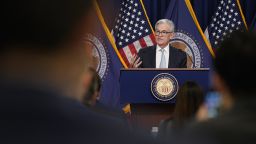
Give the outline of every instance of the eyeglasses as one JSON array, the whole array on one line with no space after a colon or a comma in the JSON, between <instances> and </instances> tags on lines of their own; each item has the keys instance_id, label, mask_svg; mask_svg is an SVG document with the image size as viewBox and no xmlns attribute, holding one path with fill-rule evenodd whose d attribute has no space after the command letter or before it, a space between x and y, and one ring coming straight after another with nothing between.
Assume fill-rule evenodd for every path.
<instances>
[{"instance_id":1,"label":"eyeglasses","mask_svg":"<svg viewBox=\"0 0 256 144\"><path fill-rule=\"evenodd\" d=\"M155 33L158 37L161 33L164 37L165 36L170 33L171 33L173 32L161 31L156 31Z\"/></svg>"}]
</instances>

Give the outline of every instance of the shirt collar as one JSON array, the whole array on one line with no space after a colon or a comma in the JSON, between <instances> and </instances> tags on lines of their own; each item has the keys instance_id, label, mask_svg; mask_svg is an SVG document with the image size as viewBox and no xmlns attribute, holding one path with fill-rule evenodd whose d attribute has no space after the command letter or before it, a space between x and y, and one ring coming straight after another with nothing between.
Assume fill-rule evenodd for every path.
<instances>
[{"instance_id":1,"label":"shirt collar","mask_svg":"<svg viewBox=\"0 0 256 144\"><path fill-rule=\"evenodd\" d=\"M169 45L167 45L167 46L163 48L165 51L165 52L169 52ZM157 44L156 50L159 51L162 49L162 48L158 45Z\"/></svg>"}]
</instances>

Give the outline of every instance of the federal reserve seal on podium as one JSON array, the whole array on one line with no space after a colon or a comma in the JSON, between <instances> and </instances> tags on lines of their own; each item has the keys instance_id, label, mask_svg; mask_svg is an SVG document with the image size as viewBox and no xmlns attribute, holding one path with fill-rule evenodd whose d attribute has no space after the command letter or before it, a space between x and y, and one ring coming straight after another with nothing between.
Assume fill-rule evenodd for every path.
<instances>
[{"instance_id":1,"label":"federal reserve seal on podium","mask_svg":"<svg viewBox=\"0 0 256 144\"><path fill-rule=\"evenodd\" d=\"M161 73L157 75L156 75L153 79L151 83L151 91L154 97L161 101L168 101L174 98L176 95L178 91L178 82L176 78L172 75L167 73Z\"/></svg>"}]
</instances>

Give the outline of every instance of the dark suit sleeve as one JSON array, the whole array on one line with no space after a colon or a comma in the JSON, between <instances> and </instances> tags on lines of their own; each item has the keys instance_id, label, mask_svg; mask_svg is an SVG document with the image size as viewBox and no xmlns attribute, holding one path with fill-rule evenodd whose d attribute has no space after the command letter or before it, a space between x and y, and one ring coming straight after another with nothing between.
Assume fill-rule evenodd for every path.
<instances>
[{"instance_id":1,"label":"dark suit sleeve","mask_svg":"<svg viewBox=\"0 0 256 144\"><path fill-rule=\"evenodd\" d=\"M184 52L181 50L177 48L175 48L171 46L168 48L170 48L169 63L169 68L187 68L187 57L186 52Z\"/></svg>"},{"instance_id":2,"label":"dark suit sleeve","mask_svg":"<svg viewBox=\"0 0 256 144\"><path fill-rule=\"evenodd\" d=\"M182 52L182 54L180 64L180 68L187 68L187 56L185 52Z\"/></svg>"}]
</instances>

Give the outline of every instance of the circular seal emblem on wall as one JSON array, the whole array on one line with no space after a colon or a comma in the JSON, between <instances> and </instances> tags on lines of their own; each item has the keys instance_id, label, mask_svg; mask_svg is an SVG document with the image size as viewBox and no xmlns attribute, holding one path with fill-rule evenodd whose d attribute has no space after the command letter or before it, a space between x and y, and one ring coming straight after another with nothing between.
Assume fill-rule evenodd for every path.
<instances>
[{"instance_id":1,"label":"circular seal emblem on wall","mask_svg":"<svg viewBox=\"0 0 256 144\"><path fill-rule=\"evenodd\" d=\"M108 71L108 67L109 59L108 52L106 47L103 43L101 39L91 34L86 34L85 37L85 43L87 47L91 48L93 59L93 65L96 69L98 73L103 81L106 74Z\"/></svg>"},{"instance_id":2,"label":"circular seal emblem on wall","mask_svg":"<svg viewBox=\"0 0 256 144\"><path fill-rule=\"evenodd\" d=\"M161 101L168 101L174 98L176 95L178 91L178 82L176 78L172 75L167 73L161 73L154 77L154 78L151 83L151 91L154 97Z\"/></svg>"},{"instance_id":3,"label":"circular seal emblem on wall","mask_svg":"<svg viewBox=\"0 0 256 144\"><path fill-rule=\"evenodd\" d=\"M182 50L183 51L187 53L187 67L190 68L199 68L204 67L204 62L202 49L197 41L192 36L188 34L183 31L176 30L174 38L170 40L170 44L174 47Z\"/></svg>"}]
</instances>

